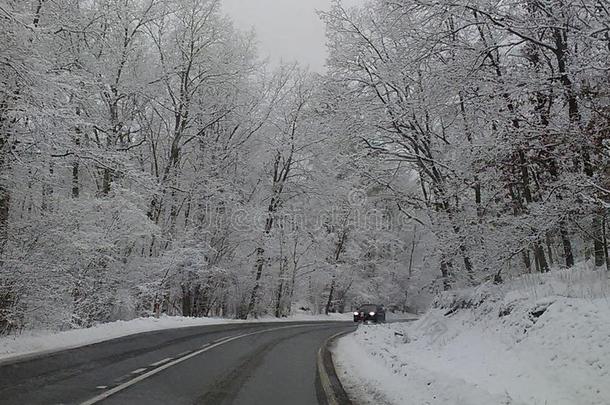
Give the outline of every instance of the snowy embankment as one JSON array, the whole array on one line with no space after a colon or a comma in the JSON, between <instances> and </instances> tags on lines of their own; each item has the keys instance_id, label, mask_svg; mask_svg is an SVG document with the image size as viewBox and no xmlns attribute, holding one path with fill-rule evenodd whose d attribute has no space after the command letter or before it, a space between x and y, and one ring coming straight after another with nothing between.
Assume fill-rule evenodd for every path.
<instances>
[{"instance_id":1,"label":"snowy embankment","mask_svg":"<svg viewBox=\"0 0 610 405\"><path fill-rule=\"evenodd\" d=\"M432 310L413 323L361 326L357 332L340 340L334 354L340 376L348 392L362 399L361 403L414 405L429 404L480 405L520 404L535 405L610 405L610 285L607 273L581 269L526 276L501 286L487 285L443 297Z\"/></svg>"},{"instance_id":2,"label":"snowy embankment","mask_svg":"<svg viewBox=\"0 0 610 405\"><path fill-rule=\"evenodd\" d=\"M300 314L285 318L261 318L255 321L250 321L216 318L195 318L163 316L159 318L139 318L128 321L117 321L83 329L77 329L60 332L44 331L31 331L0 338L0 360L5 360L69 349L139 333L168 329L234 323L273 322L341 321L351 320L352 314L343 314L316 315Z\"/></svg>"}]
</instances>

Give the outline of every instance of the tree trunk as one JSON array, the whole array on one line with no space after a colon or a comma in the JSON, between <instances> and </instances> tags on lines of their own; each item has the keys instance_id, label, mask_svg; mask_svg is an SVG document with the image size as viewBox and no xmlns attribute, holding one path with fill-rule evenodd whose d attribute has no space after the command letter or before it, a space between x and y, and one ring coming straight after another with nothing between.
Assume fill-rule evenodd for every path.
<instances>
[{"instance_id":1,"label":"tree trunk","mask_svg":"<svg viewBox=\"0 0 610 405\"><path fill-rule=\"evenodd\" d=\"M417 241L416 242L417 225L414 225L413 233L413 237L410 254L409 260L408 275L410 277L412 276L413 258L414 252L416 247Z\"/></svg>"},{"instance_id":2,"label":"tree trunk","mask_svg":"<svg viewBox=\"0 0 610 405\"><path fill-rule=\"evenodd\" d=\"M604 252L604 243L602 234L603 232L602 225L602 221L597 212L594 215L592 222L592 232L594 247L594 257L596 267L600 267L604 266L606 254Z\"/></svg>"},{"instance_id":3,"label":"tree trunk","mask_svg":"<svg viewBox=\"0 0 610 405\"><path fill-rule=\"evenodd\" d=\"M440 266L444 291L449 291L451 288L451 283L450 279L451 275L450 272L451 264L444 258L442 258L441 261Z\"/></svg>"},{"instance_id":4,"label":"tree trunk","mask_svg":"<svg viewBox=\"0 0 610 405\"><path fill-rule=\"evenodd\" d=\"M284 284L282 280L280 280L276 297L275 317L278 318L282 317L282 302L283 286Z\"/></svg>"},{"instance_id":5,"label":"tree trunk","mask_svg":"<svg viewBox=\"0 0 610 405\"><path fill-rule=\"evenodd\" d=\"M38 0L38 4L37 4L34 16L33 22L33 26L37 28L39 25L41 16L41 12L43 5L43 3L47 0Z\"/></svg>"},{"instance_id":6,"label":"tree trunk","mask_svg":"<svg viewBox=\"0 0 610 405\"><path fill-rule=\"evenodd\" d=\"M297 259L296 252L298 241L295 240L295 245L293 253L293 265L290 283L290 287L288 296L287 309L288 315L290 315L292 311L292 306L294 295L296 280L296 276L298 263Z\"/></svg>"},{"instance_id":7,"label":"tree trunk","mask_svg":"<svg viewBox=\"0 0 610 405\"><path fill-rule=\"evenodd\" d=\"M333 277L331 282L329 294L327 302L325 308L325 314L328 315L330 311L332 305L334 293L335 289L336 281L335 277Z\"/></svg>"},{"instance_id":8,"label":"tree trunk","mask_svg":"<svg viewBox=\"0 0 610 405\"><path fill-rule=\"evenodd\" d=\"M608 239L606 236L606 216L605 214L602 218L602 238L604 242L604 258L606 261L606 271L610 271L610 262L608 259Z\"/></svg>"},{"instance_id":9,"label":"tree trunk","mask_svg":"<svg viewBox=\"0 0 610 405\"><path fill-rule=\"evenodd\" d=\"M526 160L524 151L519 148L518 154L521 176L523 193L525 200L528 204L532 204L532 196L530 188L530 180L529 171Z\"/></svg>"},{"instance_id":10,"label":"tree trunk","mask_svg":"<svg viewBox=\"0 0 610 405\"><path fill-rule=\"evenodd\" d=\"M75 198L79 198L80 191L79 184L79 163L77 159L75 159L72 164L72 197Z\"/></svg>"},{"instance_id":11,"label":"tree trunk","mask_svg":"<svg viewBox=\"0 0 610 405\"><path fill-rule=\"evenodd\" d=\"M552 238L550 234L550 233L547 232L546 237L547 253L548 251L549 263L552 268L554 266L554 262L552 248Z\"/></svg>"},{"instance_id":12,"label":"tree trunk","mask_svg":"<svg viewBox=\"0 0 610 405\"><path fill-rule=\"evenodd\" d=\"M8 240L8 225L9 219L10 197L10 192L7 187L4 186L4 184L0 183L0 266L4 265L4 254Z\"/></svg>"},{"instance_id":13,"label":"tree trunk","mask_svg":"<svg viewBox=\"0 0 610 405\"><path fill-rule=\"evenodd\" d=\"M103 173L102 186L101 193L103 196L107 196L110 192L112 179L112 174L111 169L107 168L103 168Z\"/></svg>"},{"instance_id":14,"label":"tree trunk","mask_svg":"<svg viewBox=\"0 0 610 405\"><path fill-rule=\"evenodd\" d=\"M574 258L571 244L565 224L562 220L559 225L560 234L562 242L564 252L566 267L570 268L574 266Z\"/></svg>"},{"instance_id":15,"label":"tree trunk","mask_svg":"<svg viewBox=\"0 0 610 405\"><path fill-rule=\"evenodd\" d=\"M78 157L74 157L72 164L72 198L78 198L80 193L79 180L79 162ZM78 150L80 143L80 138L82 131L78 124L75 129L75 134L74 141L75 149ZM80 108L76 108L76 115L80 117L81 113Z\"/></svg>"},{"instance_id":16,"label":"tree trunk","mask_svg":"<svg viewBox=\"0 0 610 405\"><path fill-rule=\"evenodd\" d=\"M193 315L193 311L192 302L193 304L192 296L189 283L188 285L183 285L181 286L182 292L182 315L186 317L190 317Z\"/></svg>"},{"instance_id":17,"label":"tree trunk","mask_svg":"<svg viewBox=\"0 0 610 405\"><path fill-rule=\"evenodd\" d=\"M4 115L4 108L6 108L5 104L0 104L0 132L0 158L0 173L3 177L0 177L0 267L4 266L4 255L8 239L8 231L9 213L11 198L10 190L5 183L3 176L8 172L7 155L6 151L9 134L4 132L6 123L8 120Z\"/></svg>"},{"instance_id":18,"label":"tree trunk","mask_svg":"<svg viewBox=\"0 0 610 405\"><path fill-rule=\"evenodd\" d=\"M539 272L544 273L549 271L549 267L547 261L545 257L544 250L540 244L540 243L536 242L534 245L534 252L536 260L537 266L538 268L539 266Z\"/></svg>"},{"instance_id":19,"label":"tree trunk","mask_svg":"<svg viewBox=\"0 0 610 405\"><path fill-rule=\"evenodd\" d=\"M272 188L273 192L270 202L267 208L267 217L265 225L263 237L269 235L273 227L274 221L274 216L281 202L282 191L288 175L291 169L292 162L292 158L294 151L294 143L293 143L290 155L282 165L282 157L280 153L277 153L274 161L273 180ZM264 266L264 255L265 251L263 245L265 240L261 240L261 245L257 249L256 270L255 283L252 290L251 295L246 314L242 314L242 318L246 319L248 315L252 314L257 300L258 291L260 287L260 281Z\"/></svg>"},{"instance_id":20,"label":"tree trunk","mask_svg":"<svg viewBox=\"0 0 610 405\"><path fill-rule=\"evenodd\" d=\"M474 284L474 273L472 264L470 259L467 253L466 247L464 245L460 245L460 250L462 254L465 268L469 283L470 282L473 286Z\"/></svg>"},{"instance_id":21,"label":"tree trunk","mask_svg":"<svg viewBox=\"0 0 610 405\"><path fill-rule=\"evenodd\" d=\"M522 257L526 270L527 273L531 273L531 262L530 257L529 250L525 249L522 252Z\"/></svg>"},{"instance_id":22,"label":"tree trunk","mask_svg":"<svg viewBox=\"0 0 610 405\"><path fill-rule=\"evenodd\" d=\"M276 297L275 318L279 318L283 316L282 303L284 284L284 275L286 270L287 262L286 257L283 257L280 264L279 283Z\"/></svg>"},{"instance_id":23,"label":"tree trunk","mask_svg":"<svg viewBox=\"0 0 610 405\"><path fill-rule=\"evenodd\" d=\"M242 319L247 319L248 315L252 314L254 310L256 304L258 293L260 286L260 279L261 279L264 266L264 259L265 249L260 246L257 250L256 268L255 283L252 290L246 313L242 315Z\"/></svg>"}]
</instances>

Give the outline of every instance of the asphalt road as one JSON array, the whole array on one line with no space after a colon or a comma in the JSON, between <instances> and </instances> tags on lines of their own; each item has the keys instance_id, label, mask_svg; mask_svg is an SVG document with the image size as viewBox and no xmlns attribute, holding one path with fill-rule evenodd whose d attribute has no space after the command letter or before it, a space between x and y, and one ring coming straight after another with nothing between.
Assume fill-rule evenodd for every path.
<instances>
[{"instance_id":1,"label":"asphalt road","mask_svg":"<svg viewBox=\"0 0 610 405\"><path fill-rule=\"evenodd\" d=\"M291 322L203 326L144 333L15 363L0 365L0 404L30 405L71 404L87 405L100 404L115 404L178 405L182 404L289 405L313 405L324 402L316 371L316 355L319 348L329 336L356 328L350 322Z\"/></svg>"}]
</instances>

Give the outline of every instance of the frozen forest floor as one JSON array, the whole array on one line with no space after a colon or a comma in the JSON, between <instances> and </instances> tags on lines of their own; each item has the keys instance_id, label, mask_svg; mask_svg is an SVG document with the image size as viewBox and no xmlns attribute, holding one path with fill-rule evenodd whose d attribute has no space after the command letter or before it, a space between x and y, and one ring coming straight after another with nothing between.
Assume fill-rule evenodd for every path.
<instances>
[{"instance_id":1,"label":"frozen forest floor","mask_svg":"<svg viewBox=\"0 0 610 405\"><path fill-rule=\"evenodd\" d=\"M48 353L79 347L129 335L166 329L235 323L258 322L345 321L352 320L352 314L342 314L316 315L298 314L284 318L263 317L256 320L241 320L217 318L194 318L175 316L163 316L159 318L139 318L127 321L118 321L102 324L89 328L71 330L59 332L42 330L38 331L29 331L0 338L0 361L25 356Z\"/></svg>"},{"instance_id":2,"label":"frozen forest floor","mask_svg":"<svg viewBox=\"0 0 610 405\"><path fill-rule=\"evenodd\" d=\"M347 391L361 404L390 404L413 405L429 404L474 405L575 405L610 405L610 294L608 272L582 269L557 271L541 275L528 275L500 286L484 285L474 289L455 292L440 299L435 307L415 322L360 326L356 333L340 339L334 350L338 373Z\"/></svg>"}]
</instances>

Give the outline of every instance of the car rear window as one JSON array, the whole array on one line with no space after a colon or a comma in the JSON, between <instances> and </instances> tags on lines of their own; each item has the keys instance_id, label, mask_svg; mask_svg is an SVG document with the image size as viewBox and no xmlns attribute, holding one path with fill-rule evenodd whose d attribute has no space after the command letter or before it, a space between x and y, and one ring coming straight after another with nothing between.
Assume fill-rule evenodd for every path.
<instances>
[{"instance_id":1,"label":"car rear window","mask_svg":"<svg viewBox=\"0 0 610 405\"><path fill-rule=\"evenodd\" d=\"M375 311L377 310L377 306L375 305L363 305L363 306L359 308L361 309L359 310L367 312L371 311Z\"/></svg>"}]
</instances>

